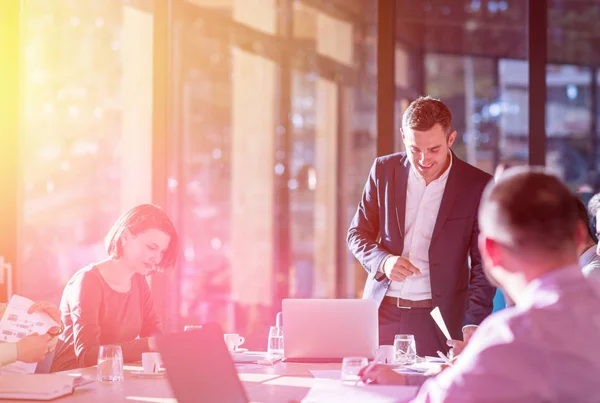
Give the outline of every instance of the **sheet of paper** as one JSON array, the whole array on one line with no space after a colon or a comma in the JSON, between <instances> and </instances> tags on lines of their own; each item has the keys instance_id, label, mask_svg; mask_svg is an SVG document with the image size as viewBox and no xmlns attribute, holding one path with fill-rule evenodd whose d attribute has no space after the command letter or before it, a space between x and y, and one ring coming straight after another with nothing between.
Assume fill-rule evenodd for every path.
<instances>
[{"instance_id":1,"label":"sheet of paper","mask_svg":"<svg viewBox=\"0 0 600 403\"><path fill-rule=\"evenodd\" d=\"M413 386L395 386L373 385L351 386L345 385L338 380L322 379L317 379L308 393L302 401L304 403L338 403L362 403L366 402L375 403L390 403L407 402L416 395L419 387Z\"/></svg>"},{"instance_id":2,"label":"sheet of paper","mask_svg":"<svg viewBox=\"0 0 600 403\"><path fill-rule=\"evenodd\" d=\"M266 366L262 365L250 363L248 364L240 363L242 364L235 364L236 369L238 372L243 371L264 370Z\"/></svg>"},{"instance_id":3,"label":"sheet of paper","mask_svg":"<svg viewBox=\"0 0 600 403\"><path fill-rule=\"evenodd\" d=\"M310 370L311 373L314 379L327 379L340 380L341 378L341 370Z\"/></svg>"},{"instance_id":4,"label":"sheet of paper","mask_svg":"<svg viewBox=\"0 0 600 403\"><path fill-rule=\"evenodd\" d=\"M236 363L256 363L261 360L268 360L267 352L253 352L247 351L249 352L237 353L231 352L232 359Z\"/></svg>"},{"instance_id":5,"label":"sheet of paper","mask_svg":"<svg viewBox=\"0 0 600 403\"><path fill-rule=\"evenodd\" d=\"M22 296L13 295L0 321L0 342L15 342L32 333L45 334L49 328L59 325L46 314L38 312L31 314L26 313L34 302ZM14 373L34 373L37 363L26 363L18 361L16 363L3 367L1 372Z\"/></svg>"},{"instance_id":6,"label":"sheet of paper","mask_svg":"<svg viewBox=\"0 0 600 403\"><path fill-rule=\"evenodd\" d=\"M425 373L429 371L435 371L439 370L441 363L429 362L425 361L425 362L416 363L405 367L399 368L395 368L394 371L402 373L402 372L411 373Z\"/></svg>"},{"instance_id":7,"label":"sheet of paper","mask_svg":"<svg viewBox=\"0 0 600 403\"><path fill-rule=\"evenodd\" d=\"M439 307L435 307L430 313L439 328L447 339L447 340L451 340L452 339L440 312Z\"/></svg>"}]
</instances>

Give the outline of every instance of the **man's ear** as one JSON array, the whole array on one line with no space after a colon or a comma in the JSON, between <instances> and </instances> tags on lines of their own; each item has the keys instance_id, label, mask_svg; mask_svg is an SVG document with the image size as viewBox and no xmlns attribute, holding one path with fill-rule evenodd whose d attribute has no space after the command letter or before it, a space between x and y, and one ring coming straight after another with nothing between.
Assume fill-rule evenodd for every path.
<instances>
[{"instance_id":1,"label":"man's ear","mask_svg":"<svg viewBox=\"0 0 600 403\"><path fill-rule=\"evenodd\" d=\"M483 259L484 259L486 264L493 266L499 265L501 259L500 256L500 246L497 242L490 238L480 233L479 237L478 242L479 249Z\"/></svg>"},{"instance_id":2,"label":"man's ear","mask_svg":"<svg viewBox=\"0 0 600 403\"><path fill-rule=\"evenodd\" d=\"M453 144L456 138L457 134L456 130L454 130L449 134L448 139L448 147L451 147Z\"/></svg>"},{"instance_id":3,"label":"man's ear","mask_svg":"<svg viewBox=\"0 0 600 403\"><path fill-rule=\"evenodd\" d=\"M588 228L586 228L586 224L584 223L580 220L577 221L575 232L575 237L576 243L578 250L587 245L590 240L589 239L590 237Z\"/></svg>"}]
</instances>

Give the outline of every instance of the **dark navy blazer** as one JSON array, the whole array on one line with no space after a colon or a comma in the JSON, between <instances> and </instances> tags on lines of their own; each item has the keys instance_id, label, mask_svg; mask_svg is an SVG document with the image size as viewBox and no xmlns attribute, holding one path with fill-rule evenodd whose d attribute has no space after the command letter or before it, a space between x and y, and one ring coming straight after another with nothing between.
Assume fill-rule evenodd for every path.
<instances>
[{"instance_id":1,"label":"dark navy blazer","mask_svg":"<svg viewBox=\"0 0 600 403\"><path fill-rule=\"evenodd\" d=\"M433 305L439 307L452 337L462 339L462 326L468 324L478 325L492 312L495 289L488 282L483 271L481 257L477 244L479 231L477 217L479 202L483 191L492 176L462 161L454 155L434 229L429 250L430 277ZM398 153L377 158L372 167L359 205L348 232L347 240L349 248L366 270L368 275L362 298L376 299L380 304L390 285L390 280L376 271L383 261L390 254L399 256L403 253L405 210L408 176L411 165L405 153Z\"/></svg>"}]
</instances>

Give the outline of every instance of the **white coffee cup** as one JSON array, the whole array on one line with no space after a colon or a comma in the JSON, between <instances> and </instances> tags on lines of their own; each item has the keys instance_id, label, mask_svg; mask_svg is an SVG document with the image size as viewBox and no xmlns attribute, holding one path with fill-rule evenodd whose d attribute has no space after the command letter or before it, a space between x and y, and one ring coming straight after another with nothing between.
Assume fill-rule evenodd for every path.
<instances>
[{"instance_id":1,"label":"white coffee cup","mask_svg":"<svg viewBox=\"0 0 600 403\"><path fill-rule=\"evenodd\" d=\"M162 360L159 352L147 352L142 354L142 361L143 371L146 373L157 373L160 371L162 364Z\"/></svg>"},{"instance_id":2,"label":"white coffee cup","mask_svg":"<svg viewBox=\"0 0 600 403\"><path fill-rule=\"evenodd\" d=\"M374 357L375 361L386 364L391 364L395 362L395 351L393 345L382 345L378 348L373 350Z\"/></svg>"},{"instance_id":3,"label":"white coffee cup","mask_svg":"<svg viewBox=\"0 0 600 403\"><path fill-rule=\"evenodd\" d=\"M239 334L224 334L224 340L228 348L228 350L233 351L237 350L239 346L240 346L245 342L245 338L240 336Z\"/></svg>"}]
</instances>

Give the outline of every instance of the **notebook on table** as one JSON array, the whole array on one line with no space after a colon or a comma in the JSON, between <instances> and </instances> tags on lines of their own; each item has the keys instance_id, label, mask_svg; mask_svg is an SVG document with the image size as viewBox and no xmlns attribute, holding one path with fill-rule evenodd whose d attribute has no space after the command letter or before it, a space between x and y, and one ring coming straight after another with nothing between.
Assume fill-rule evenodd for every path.
<instances>
[{"instance_id":1,"label":"notebook on table","mask_svg":"<svg viewBox=\"0 0 600 403\"><path fill-rule=\"evenodd\" d=\"M0 400L10 399L19 400L39 400L46 401L72 394L75 388L93 382L93 380L82 376L75 377L63 374L21 374L3 373L0 377Z\"/></svg>"}]
</instances>

